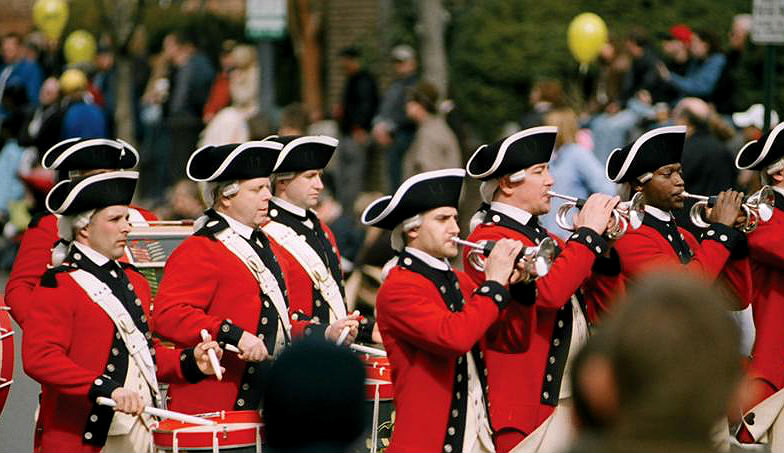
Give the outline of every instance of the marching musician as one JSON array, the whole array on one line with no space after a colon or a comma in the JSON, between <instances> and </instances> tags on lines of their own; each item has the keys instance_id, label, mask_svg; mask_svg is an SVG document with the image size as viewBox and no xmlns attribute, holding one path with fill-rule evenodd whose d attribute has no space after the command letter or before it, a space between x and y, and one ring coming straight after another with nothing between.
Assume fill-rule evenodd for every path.
<instances>
[{"instance_id":1,"label":"marching musician","mask_svg":"<svg viewBox=\"0 0 784 453\"><path fill-rule=\"evenodd\" d=\"M323 326L312 322L290 320L286 282L268 239L258 227L266 221L271 194L269 177L283 145L274 141L253 141L248 143L202 147L194 152L187 163L187 174L190 179L204 184L203 193L209 209L196 223L194 235L185 240L172 254L166 265L155 303L155 333L179 345L191 344L199 339L201 330L205 328L211 337L239 349L239 353L224 354L225 373L221 382L209 379L193 385L170 385L171 409L189 413L208 412L218 410L258 410L262 401L264 377L269 368L268 356L276 357L291 340L293 324L305 324L296 329L304 335L326 333ZM347 326L349 341L357 335L357 320L343 318L328 326L326 334L336 336Z\"/></svg>"},{"instance_id":2,"label":"marching musician","mask_svg":"<svg viewBox=\"0 0 784 453\"><path fill-rule=\"evenodd\" d=\"M420 451L467 452L494 451L487 399L487 371L484 362L489 347L496 347L506 351L524 350L527 346L530 321L527 308L510 302L508 284L514 270L521 243L503 239L496 244L485 263L486 282L478 287L465 273L452 270L448 260L457 256L458 250L452 238L458 235L457 207L465 171L461 169L445 169L415 175L404 182L393 195L377 199L363 212L362 223L392 231L392 245L400 254L379 291L377 299L378 322L391 365L396 413L395 427L388 451ZM518 272L513 281L522 277Z\"/></svg>"},{"instance_id":3,"label":"marching musician","mask_svg":"<svg viewBox=\"0 0 784 453\"><path fill-rule=\"evenodd\" d=\"M486 207L478 212L475 220L481 221L468 238L474 242L512 238L528 246L538 245L548 237L556 241L556 257L548 274L526 284L514 285L512 293L513 300L531 307L534 321L529 350L512 355L489 351L487 357L490 390L491 418L497 431L495 440L498 451L555 451L567 447L574 433L570 421L571 388L568 378L571 362L588 337L590 323L620 288L618 255L603 235L619 198L601 194L592 194L574 220L574 231L565 243L540 225L537 217L549 212L551 199L549 194L554 182L548 166L556 139L557 127L545 126L523 130L492 144L479 147L467 163L467 172L471 177L481 180L480 192ZM470 264L469 254L464 252L464 267L475 283L480 284L486 277Z\"/></svg>"},{"instance_id":4,"label":"marching musician","mask_svg":"<svg viewBox=\"0 0 784 453\"><path fill-rule=\"evenodd\" d=\"M59 216L58 225L61 239L67 243L67 253L63 263L46 271L31 295L31 302L25 312L25 333L22 347L25 372L42 384L42 396L36 432L38 451L146 452L150 450L152 417L142 413L144 406L162 407L157 380L197 382L214 372L209 363L207 349L221 353L216 342L193 341L195 348L177 351L163 347L152 340L149 316L150 289L146 280L133 266L116 261L122 256L130 227L128 208L139 173L127 171L111 171L59 182L50 192L46 202L49 211ZM107 397L116 401L116 409L96 404L97 397Z\"/></svg>"},{"instance_id":5,"label":"marching musician","mask_svg":"<svg viewBox=\"0 0 784 453\"><path fill-rule=\"evenodd\" d=\"M324 188L322 180L323 169L331 158L338 144L336 139L326 136L273 136L265 140L281 144L283 147L273 170L272 181L272 191L274 195L269 205L270 222L263 226L264 231L278 247L276 251L290 283L290 310L294 319L320 321L322 330L334 321L345 318L356 319L356 315L347 315L345 292L339 252L333 233L326 224L321 221L313 210L317 205L319 197ZM358 341L381 343L373 322L367 319L361 319ZM337 340L340 332L331 331L329 337Z\"/></svg>"},{"instance_id":6,"label":"marching musician","mask_svg":"<svg viewBox=\"0 0 784 453\"><path fill-rule=\"evenodd\" d=\"M769 184L774 189L775 201L773 215L769 222L760 222L755 231L748 235L749 255L752 268L753 294L751 302L756 334L752 352L750 371L750 399L744 407L743 425L737 437L742 443L767 442L771 451L778 451L784 448L783 426L779 416L784 403L784 365L784 331L781 327L780 321L784 314L784 122L760 138L745 145L736 158L737 169L760 171L763 184Z\"/></svg>"},{"instance_id":7,"label":"marching musician","mask_svg":"<svg viewBox=\"0 0 784 453\"><path fill-rule=\"evenodd\" d=\"M607 177L614 182L624 184L622 191L631 193L642 192L646 204L642 227L625 234L615 245L621 260L623 278L629 279L662 267L671 267L678 264L711 280L722 275L734 289L742 304L748 305L751 289L750 267L747 258L747 243L745 235L733 227L740 216L741 210L742 194L731 190L720 193L714 207L707 216L711 226L702 233L701 243L690 233L676 224L670 211L683 208L685 196L684 183L681 171L681 160L686 132L685 126L672 126L654 129L644 134L634 142L622 148L615 149L609 156L606 165Z\"/></svg>"},{"instance_id":8,"label":"marching musician","mask_svg":"<svg viewBox=\"0 0 784 453\"><path fill-rule=\"evenodd\" d=\"M32 292L49 265L53 264L53 253L57 262L64 258L64 245L54 246L58 241L58 215L45 212L33 218L24 234L6 286L5 301L12 310L11 314L22 328L30 305ZM102 169L130 169L135 167L139 160L138 152L123 140L71 138L54 145L43 155L42 164L44 168L57 171L65 179L87 172ZM144 222L148 220L155 220L155 215L143 209L128 207L131 222Z\"/></svg>"}]
</instances>

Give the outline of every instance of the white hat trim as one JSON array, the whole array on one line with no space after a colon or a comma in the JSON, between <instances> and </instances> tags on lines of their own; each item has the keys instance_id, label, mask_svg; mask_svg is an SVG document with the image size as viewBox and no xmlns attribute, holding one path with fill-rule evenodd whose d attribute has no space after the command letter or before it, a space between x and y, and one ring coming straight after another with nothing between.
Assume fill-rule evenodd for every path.
<instances>
[{"instance_id":1,"label":"white hat trim","mask_svg":"<svg viewBox=\"0 0 784 453\"><path fill-rule=\"evenodd\" d=\"M609 164L614 154L623 148L617 148L612 151L608 157L605 167L605 173L607 178L611 181L617 183L620 179L624 177L641 146L653 137L661 134L670 133L686 133L687 127L681 125L679 126L671 126L658 128L647 132L641 136L635 141L620 170L615 178L610 177L609 172Z\"/></svg>"},{"instance_id":2,"label":"white hat trim","mask_svg":"<svg viewBox=\"0 0 784 453\"><path fill-rule=\"evenodd\" d=\"M425 172L408 178L395 192L393 196L387 195L376 200L367 207L364 211L361 218L363 224L368 225L375 225L389 215L397 206L407 191L415 184L426 180L448 176L452 176L464 178L466 173L464 169L453 168ZM391 198L391 200L385 209L373 219L368 219L367 216L371 209L378 204Z\"/></svg>"},{"instance_id":3,"label":"white hat trim","mask_svg":"<svg viewBox=\"0 0 784 453\"><path fill-rule=\"evenodd\" d=\"M80 192L86 187L91 184L102 181L112 179L118 179L120 178L138 180L139 173L135 171L111 171L90 176L77 183L68 195L60 207L56 210L52 209L50 202L50 197L57 187L64 184L68 184L72 182L71 180L64 180L53 187L47 195L45 202L47 210L56 214L60 214L68 209Z\"/></svg>"},{"instance_id":4,"label":"white hat trim","mask_svg":"<svg viewBox=\"0 0 784 453\"><path fill-rule=\"evenodd\" d=\"M193 159L200 153L210 148L215 147L214 145L207 145L196 150L189 159L186 165L186 173L189 179L198 182L208 182L213 180L223 173L230 163L239 156L242 151L254 147L261 147L275 150L279 150L283 148L283 145L277 142L271 141L250 141L237 146L223 161L219 167L209 177L201 179L194 177L191 173L191 164Z\"/></svg>"},{"instance_id":5,"label":"white hat trim","mask_svg":"<svg viewBox=\"0 0 784 453\"><path fill-rule=\"evenodd\" d=\"M338 139L324 135L320 135L318 136L304 136L296 138L285 145L282 150L273 169L273 173L277 171L277 170L283 163L288 154L297 146L304 143L316 143L334 147L338 146Z\"/></svg>"},{"instance_id":6,"label":"white hat trim","mask_svg":"<svg viewBox=\"0 0 784 453\"><path fill-rule=\"evenodd\" d=\"M735 160L735 164L738 169L748 169L756 165L764 159L770 151L770 149L777 136L784 128L784 123L780 123L774 128L769 135L763 147L762 151L755 161L748 165L743 167L738 164L743 154L749 147L757 142L757 140L751 141L744 145L742 149L738 153Z\"/></svg>"},{"instance_id":7,"label":"white hat trim","mask_svg":"<svg viewBox=\"0 0 784 453\"><path fill-rule=\"evenodd\" d=\"M553 126L540 126L523 130L508 137L503 141L492 165L487 171L479 174L474 174L469 170L472 162L478 155L482 149L489 145L481 145L473 154L466 165L466 168L469 176L479 179L488 176L497 170L504 158L507 150L512 143L522 138L536 134L547 133L557 133L558 131L557 127Z\"/></svg>"}]
</instances>

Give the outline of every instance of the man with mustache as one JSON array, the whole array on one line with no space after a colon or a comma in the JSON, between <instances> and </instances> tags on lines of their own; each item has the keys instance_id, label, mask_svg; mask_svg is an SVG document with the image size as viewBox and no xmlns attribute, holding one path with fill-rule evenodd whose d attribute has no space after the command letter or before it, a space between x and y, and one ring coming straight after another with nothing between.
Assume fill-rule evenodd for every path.
<instances>
[{"instance_id":1,"label":"man with mustache","mask_svg":"<svg viewBox=\"0 0 784 453\"><path fill-rule=\"evenodd\" d=\"M144 406L163 407L157 379L169 382L198 382L214 372L209 362L207 350L211 349L220 355L218 344L194 339L195 348L180 350L165 348L151 337L150 289L145 278L132 266L117 261L123 254L130 228L128 208L139 173L128 171L112 171L60 182L50 191L46 203L49 211L60 216L58 224L61 239L68 244L64 263L47 271L31 295L31 304L27 309L22 348L25 372L42 384L42 394L35 435L37 450L98 452L149 451L153 417L142 413ZM117 403L115 409L97 404L97 397L109 397Z\"/></svg>"},{"instance_id":2,"label":"man with mustache","mask_svg":"<svg viewBox=\"0 0 784 453\"><path fill-rule=\"evenodd\" d=\"M549 212L553 182L548 165L556 141L557 127L546 126L526 129L489 145L479 146L467 164L468 175L482 181L480 192L486 205L474 218L480 223L468 238L474 242L510 238L522 241L525 246L536 246L549 237L557 242L556 257L548 274L526 284L514 285L511 297L517 302L531 307L533 322L530 347L527 351L515 354L487 353L492 423L496 431L495 444L498 451L556 451L567 447L574 432L570 422L571 388L568 378L572 360L589 336L590 323L606 306L615 291L621 290L619 275L620 263L611 243L602 237L619 198L602 194L592 194L574 219L575 230L565 243L539 225L538 216ZM485 277L469 263L468 253L464 251L463 266L476 284L483 282Z\"/></svg>"},{"instance_id":3,"label":"man with mustache","mask_svg":"<svg viewBox=\"0 0 784 453\"><path fill-rule=\"evenodd\" d=\"M264 231L279 247L276 251L290 283L289 290L290 310L293 318L301 321L310 320L318 324L310 327L321 335L334 341L338 340L341 332L330 328L330 324L343 319L354 321L358 319L357 315L347 314L341 259L334 236L328 226L319 219L313 210L317 205L324 186L322 179L323 171L337 147L338 140L327 136L273 136L264 140L282 146L271 177L273 197L269 205L270 222L263 226ZM378 333L373 339L374 323L364 318L360 323L358 340L365 342L374 341L380 343Z\"/></svg>"}]
</instances>

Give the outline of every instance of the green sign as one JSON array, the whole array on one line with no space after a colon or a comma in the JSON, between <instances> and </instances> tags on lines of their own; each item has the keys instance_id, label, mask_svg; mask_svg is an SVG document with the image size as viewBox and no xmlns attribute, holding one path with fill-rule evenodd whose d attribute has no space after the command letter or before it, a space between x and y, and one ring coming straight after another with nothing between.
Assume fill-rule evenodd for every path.
<instances>
[{"instance_id":1,"label":"green sign","mask_svg":"<svg viewBox=\"0 0 784 453\"><path fill-rule=\"evenodd\" d=\"M252 39L278 39L283 37L286 31L287 15L287 4L286 0L246 0L246 35Z\"/></svg>"}]
</instances>

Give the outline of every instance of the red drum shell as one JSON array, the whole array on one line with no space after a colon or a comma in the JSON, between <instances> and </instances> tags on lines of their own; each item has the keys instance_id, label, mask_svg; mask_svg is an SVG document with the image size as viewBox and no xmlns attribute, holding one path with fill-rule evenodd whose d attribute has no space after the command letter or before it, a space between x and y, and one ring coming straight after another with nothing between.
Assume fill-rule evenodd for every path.
<instances>
[{"instance_id":1,"label":"red drum shell","mask_svg":"<svg viewBox=\"0 0 784 453\"><path fill-rule=\"evenodd\" d=\"M258 411L223 411L218 413L200 414L199 416L215 421L218 425L212 426L201 426L168 419L161 421L153 431L153 442L158 449L172 450L176 436L179 449L212 449L213 441L213 432L217 433L218 444L220 448L227 449L254 446L256 443L257 429L263 441L263 423Z\"/></svg>"},{"instance_id":2,"label":"red drum shell","mask_svg":"<svg viewBox=\"0 0 784 453\"><path fill-rule=\"evenodd\" d=\"M0 370L0 413L2 413L3 408L9 395L13 377L14 363L14 345L13 328L8 309L4 304L2 297L0 297L0 339Z\"/></svg>"},{"instance_id":3,"label":"red drum shell","mask_svg":"<svg viewBox=\"0 0 784 453\"><path fill-rule=\"evenodd\" d=\"M368 354L364 354L360 356L365 365L366 375L365 388L366 386L366 398L371 401L375 399L376 386L378 386L380 400L391 400L394 396L391 375L391 366L388 357L382 357L372 356Z\"/></svg>"}]
</instances>

